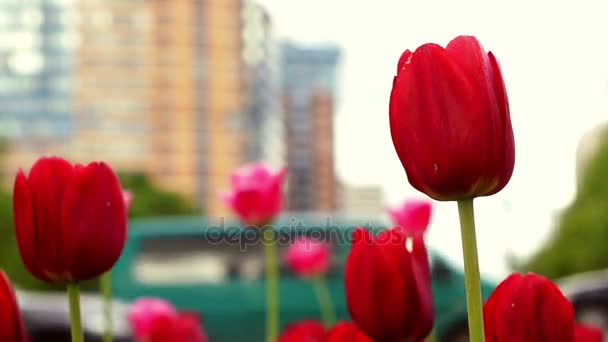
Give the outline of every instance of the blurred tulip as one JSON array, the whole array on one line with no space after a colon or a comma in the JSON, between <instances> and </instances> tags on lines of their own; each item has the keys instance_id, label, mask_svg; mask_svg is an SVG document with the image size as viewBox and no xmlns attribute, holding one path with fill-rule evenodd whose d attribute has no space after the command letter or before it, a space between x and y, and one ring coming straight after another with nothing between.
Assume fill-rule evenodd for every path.
<instances>
[{"instance_id":1,"label":"blurred tulip","mask_svg":"<svg viewBox=\"0 0 608 342\"><path fill-rule=\"evenodd\" d=\"M324 325L320 322L312 320L305 320L288 325L283 331L279 337L278 342L325 342L325 334L326 334Z\"/></svg>"},{"instance_id":2,"label":"blurred tulip","mask_svg":"<svg viewBox=\"0 0 608 342\"><path fill-rule=\"evenodd\" d=\"M368 337L352 322L339 322L334 325L328 333L327 336L326 342L372 342L372 340Z\"/></svg>"},{"instance_id":3,"label":"blurred tulip","mask_svg":"<svg viewBox=\"0 0 608 342\"><path fill-rule=\"evenodd\" d=\"M202 327L199 319L196 315L189 313L179 313L173 321L171 330L170 339L166 340L159 340L156 342L207 342L208 339Z\"/></svg>"},{"instance_id":4,"label":"blurred tulip","mask_svg":"<svg viewBox=\"0 0 608 342\"><path fill-rule=\"evenodd\" d=\"M139 339L143 339L151 334L151 330L154 329L162 331L162 327L164 324L171 325L177 315L177 311L172 304L162 299L156 298L141 298L132 303L128 315L128 319L134 336ZM156 335L160 334L158 331Z\"/></svg>"},{"instance_id":5,"label":"blurred tulip","mask_svg":"<svg viewBox=\"0 0 608 342\"><path fill-rule=\"evenodd\" d=\"M533 341L538 342L573 342L575 337L574 332L574 315L572 305L563 295L555 284L543 277L530 273L523 275L515 273L506 278L494 291L484 306L484 318L486 337L487 342Z\"/></svg>"},{"instance_id":6,"label":"blurred tulip","mask_svg":"<svg viewBox=\"0 0 608 342\"><path fill-rule=\"evenodd\" d=\"M604 342L604 332L603 330L593 326L582 324L576 324L575 329L575 342Z\"/></svg>"},{"instance_id":7,"label":"blurred tulip","mask_svg":"<svg viewBox=\"0 0 608 342\"><path fill-rule=\"evenodd\" d=\"M95 278L111 268L120 256L126 240L126 213L120 185L116 176L110 167L102 162L93 162L86 166L72 165L60 157L40 158L32 167L28 177L20 169L15 180L13 198L16 235L20 253L25 265L32 274L43 281L58 283L71 283Z\"/></svg>"},{"instance_id":8,"label":"blurred tulip","mask_svg":"<svg viewBox=\"0 0 608 342\"><path fill-rule=\"evenodd\" d=\"M409 200L402 203L402 205L388 208L388 212L394 224L402 228L409 236L416 236L423 235L427 230L430 220L432 208L431 202L423 200Z\"/></svg>"},{"instance_id":9,"label":"blurred tulip","mask_svg":"<svg viewBox=\"0 0 608 342\"><path fill-rule=\"evenodd\" d=\"M433 312L429 265L427 252L421 236L409 240L406 234L400 229L388 229L375 238L365 230L359 227L353 235L352 248L346 262L345 275L345 289L348 306L352 319L365 334L374 340L383 341L421 341L430 333L433 323Z\"/></svg>"},{"instance_id":10,"label":"blurred tulip","mask_svg":"<svg viewBox=\"0 0 608 342\"><path fill-rule=\"evenodd\" d=\"M329 247L326 243L307 238L299 238L289 246L284 254L284 259L293 272L302 277L312 277L322 275L327 272L329 265L331 255Z\"/></svg>"},{"instance_id":11,"label":"blurred tulip","mask_svg":"<svg viewBox=\"0 0 608 342\"><path fill-rule=\"evenodd\" d=\"M26 342L28 341L17 303L14 291L7 277L4 272L0 271L0 341L13 342Z\"/></svg>"},{"instance_id":12,"label":"blurred tulip","mask_svg":"<svg viewBox=\"0 0 608 342\"><path fill-rule=\"evenodd\" d=\"M123 198L125 205L126 210L128 211L132 203L133 197L133 193L129 190L123 190L122 192Z\"/></svg>"},{"instance_id":13,"label":"blurred tulip","mask_svg":"<svg viewBox=\"0 0 608 342\"><path fill-rule=\"evenodd\" d=\"M390 98L390 127L394 145L412 186L436 200L459 200L495 194L506 186L512 175L515 157L514 140L506 91L498 62L491 52L487 53L476 38L471 36L460 36L451 41L445 49L435 43L423 44L412 53L407 49L400 58Z\"/></svg>"},{"instance_id":14,"label":"blurred tulip","mask_svg":"<svg viewBox=\"0 0 608 342\"><path fill-rule=\"evenodd\" d=\"M286 172L284 168L276 172L270 169L266 164L259 163L244 166L234 171L230 178L232 189L230 193L223 196L225 202L240 218L246 224L260 228L269 223L279 214L283 207L283 183Z\"/></svg>"}]
</instances>

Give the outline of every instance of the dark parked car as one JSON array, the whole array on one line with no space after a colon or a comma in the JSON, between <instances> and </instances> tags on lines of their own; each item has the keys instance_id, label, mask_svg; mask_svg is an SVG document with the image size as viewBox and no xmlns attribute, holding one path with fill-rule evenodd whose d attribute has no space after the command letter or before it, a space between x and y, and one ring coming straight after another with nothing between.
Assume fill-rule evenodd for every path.
<instances>
[{"instance_id":1,"label":"dark parked car","mask_svg":"<svg viewBox=\"0 0 608 342\"><path fill-rule=\"evenodd\" d=\"M574 307L577 320L602 328L606 332L608 332L608 270L595 271L582 273L564 278L557 282L563 293L572 303Z\"/></svg>"}]
</instances>

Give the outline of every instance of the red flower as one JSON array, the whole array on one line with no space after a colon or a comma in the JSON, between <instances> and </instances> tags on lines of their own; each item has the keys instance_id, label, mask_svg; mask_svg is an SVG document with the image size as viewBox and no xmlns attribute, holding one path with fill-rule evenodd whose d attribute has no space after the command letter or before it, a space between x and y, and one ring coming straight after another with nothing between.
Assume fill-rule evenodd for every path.
<instances>
[{"instance_id":1,"label":"red flower","mask_svg":"<svg viewBox=\"0 0 608 342\"><path fill-rule=\"evenodd\" d=\"M261 163L257 163L244 166L238 169L233 172L230 179L232 187L232 191L222 197L224 201L239 217L246 224L260 228L269 223L279 214L283 207L283 182L286 172L286 168L275 172L266 165Z\"/></svg>"},{"instance_id":2,"label":"red flower","mask_svg":"<svg viewBox=\"0 0 608 342\"><path fill-rule=\"evenodd\" d=\"M406 200L401 205L388 208L388 213L394 223L406 232L407 235L414 236L423 235L429 226L432 208L432 202L420 200Z\"/></svg>"},{"instance_id":3,"label":"red flower","mask_svg":"<svg viewBox=\"0 0 608 342\"><path fill-rule=\"evenodd\" d=\"M486 52L475 37L461 36L451 41L446 48L431 43L420 46L413 53L406 49L400 59L390 98L390 126L394 146L407 174L409 182L418 190L437 200L456 200L491 195L501 190L508 182L512 174L515 157L514 142L507 96L499 65L493 54Z\"/></svg>"},{"instance_id":4,"label":"red flower","mask_svg":"<svg viewBox=\"0 0 608 342\"><path fill-rule=\"evenodd\" d=\"M514 341L531 342L574 342L574 315L572 305L563 295L556 285L544 277L529 273L525 275L513 274L506 278L493 292L484 307L484 317L486 342L510 342Z\"/></svg>"},{"instance_id":5,"label":"red flower","mask_svg":"<svg viewBox=\"0 0 608 342\"><path fill-rule=\"evenodd\" d=\"M575 342L600 342L604 341L604 334L603 330L595 327L583 324L577 324L575 327Z\"/></svg>"},{"instance_id":6,"label":"red flower","mask_svg":"<svg viewBox=\"0 0 608 342\"><path fill-rule=\"evenodd\" d=\"M13 342L26 342L28 341L17 304L15 294L9 281L4 272L0 271L0 341Z\"/></svg>"},{"instance_id":7,"label":"red flower","mask_svg":"<svg viewBox=\"0 0 608 342\"><path fill-rule=\"evenodd\" d=\"M312 277L325 274L329 266L331 253L328 245L323 242L307 238L299 238L294 243L289 246L284 254L285 261L294 273L302 277Z\"/></svg>"},{"instance_id":8,"label":"red flower","mask_svg":"<svg viewBox=\"0 0 608 342\"><path fill-rule=\"evenodd\" d=\"M372 340L368 337L352 322L337 322L328 333L326 342L372 342Z\"/></svg>"},{"instance_id":9,"label":"red flower","mask_svg":"<svg viewBox=\"0 0 608 342\"><path fill-rule=\"evenodd\" d=\"M404 340L416 342L422 340L430 333L433 323L432 297L429 266L427 252L421 236L409 240L402 229L390 229L383 232L375 239L366 230L359 228L354 233L351 251L346 262L345 277L345 290L348 307L353 320L371 339L385 341L399 341Z\"/></svg>"},{"instance_id":10,"label":"red flower","mask_svg":"<svg viewBox=\"0 0 608 342\"><path fill-rule=\"evenodd\" d=\"M0 341L15 342L27 342L28 340L21 318L21 314L17 305L17 300L15 297L15 293L5 273L0 270Z\"/></svg>"},{"instance_id":11,"label":"red flower","mask_svg":"<svg viewBox=\"0 0 608 342\"><path fill-rule=\"evenodd\" d=\"M311 320L307 320L294 323L286 327L283 331L279 337L278 342L325 342L325 328L322 323L317 321Z\"/></svg>"},{"instance_id":12,"label":"red flower","mask_svg":"<svg viewBox=\"0 0 608 342\"><path fill-rule=\"evenodd\" d=\"M86 166L73 165L61 158L40 158L32 167L28 177L20 169L15 180L13 199L16 235L20 253L25 265L32 274L43 281L58 283L65 283L93 279L111 268L120 256L126 240L126 214L121 188L116 176L110 167L102 162L91 163Z\"/></svg>"}]
</instances>

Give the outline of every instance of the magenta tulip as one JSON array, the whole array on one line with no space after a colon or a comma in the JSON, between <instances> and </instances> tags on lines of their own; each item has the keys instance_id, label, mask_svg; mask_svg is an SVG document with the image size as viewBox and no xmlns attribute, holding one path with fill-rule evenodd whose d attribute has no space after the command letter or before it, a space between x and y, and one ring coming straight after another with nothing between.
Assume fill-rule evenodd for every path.
<instances>
[{"instance_id":1,"label":"magenta tulip","mask_svg":"<svg viewBox=\"0 0 608 342\"><path fill-rule=\"evenodd\" d=\"M260 163L248 165L238 169L232 174L230 179L232 188L232 192L222 197L228 206L234 211L245 224L260 228L269 223L279 214L283 207L283 183L286 173L286 169L282 169L277 172L273 172L267 165Z\"/></svg>"},{"instance_id":2,"label":"magenta tulip","mask_svg":"<svg viewBox=\"0 0 608 342\"><path fill-rule=\"evenodd\" d=\"M128 313L128 318L133 334L136 338L143 339L150 335L153 328L154 322L173 321L178 314L176 308L170 303L162 299L156 298L140 298L132 304Z\"/></svg>"},{"instance_id":3,"label":"magenta tulip","mask_svg":"<svg viewBox=\"0 0 608 342\"><path fill-rule=\"evenodd\" d=\"M423 200L409 200L402 203L402 205L388 208L388 212L394 224L395 224L405 231L408 236L419 236L424 234L428 227L430 220L432 208L431 202Z\"/></svg>"},{"instance_id":4,"label":"magenta tulip","mask_svg":"<svg viewBox=\"0 0 608 342\"><path fill-rule=\"evenodd\" d=\"M126 212L120 184L115 174L109 166L102 162L94 162L85 166L73 165L60 157L40 158L32 167L28 177L20 169L15 180L13 198L16 235L20 254L27 269L35 276L44 281L55 283L71 283L95 278L110 269L121 255L126 239Z\"/></svg>"},{"instance_id":5,"label":"magenta tulip","mask_svg":"<svg viewBox=\"0 0 608 342\"><path fill-rule=\"evenodd\" d=\"M301 277L307 278L322 275L328 271L331 254L329 247L326 243L307 238L299 238L294 243L289 246L284 254L284 260L294 273Z\"/></svg>"}]
</instances>

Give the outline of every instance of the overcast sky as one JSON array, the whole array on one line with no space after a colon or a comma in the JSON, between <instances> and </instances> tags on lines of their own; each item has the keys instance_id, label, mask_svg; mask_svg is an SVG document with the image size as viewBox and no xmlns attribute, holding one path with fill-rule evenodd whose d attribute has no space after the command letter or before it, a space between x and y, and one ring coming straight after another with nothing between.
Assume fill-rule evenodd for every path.
<instances>
[{"instance_id":1,"label":"overcast sky","mask_svg":"<svg viewBox=\"0 0 608 342\"><path fill-rule=\"evenodd\" d=\"M384 189L388 201L393 203L409 196L422 196L411 187L397 158L390 138L387 109L390 87L399 55L407 48L413 49L427 41L444 45L455 36L462 34L476 35L487 50L493 51L501 63L509 97L516 142L516 163L513 177L506 189L496 196L475 200L482 272L499 278L506 274L505 253L523 256L530 254L552 230L556 213L571 201L575 189L574 160L577 143L584 132L608 119L608 11L604 1L536 1L522 0L502 1L499 5L492 1L318 0L260 0L272 14L278 36L306 43L332 42L342 47L343 57L340 72L340 93L336 119L336 145L338 175L347 182L354 184L380 184ZM437 203L429 236L430 244L440 249L457 263L461 263L460 241L455 203Z\"/></svg>"}]
</instances>

